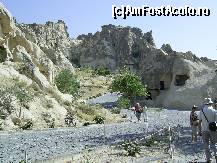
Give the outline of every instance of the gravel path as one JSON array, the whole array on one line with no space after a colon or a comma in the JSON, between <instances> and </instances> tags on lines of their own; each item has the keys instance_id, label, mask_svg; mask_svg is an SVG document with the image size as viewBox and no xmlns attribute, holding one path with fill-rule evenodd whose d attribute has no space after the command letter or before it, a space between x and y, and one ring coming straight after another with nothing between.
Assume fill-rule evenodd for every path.
<instances>
[{"instance_id":1,"label":"gravel path","mask_svg":"<svg viewBox=\"0 0 217 163\"><path fill-rule=\"evenodd\" d=\"M205 159L205 157L202 142L200 138L197 143L191 143L191 130L189 127L185 127L180 129L180 136L178 140L178 138L173 142L175 149L174 153L173 158L169 158L171 157L166 153L164 149L168 148L168 144L150 147L144 146L141 140L140 144L140 148L141 148L140 154L136 157L131 157L126 155L126 151L120 148L117 148L117 146L105 146L92 150L88 150L84 151L81 153L71 156L72 157L67 159L72 161L72 163L80 163L87 162L88 159L90 161L88 162L101 163L108 163L106 162L113 163L188 163L193 162L204 163ZM63 163L64 158L59 158L59 160L52 160L53 162L52 163ZM215 163L214 157L212 161L214 163ZM44 162L46 163L50 163L51 162Z\"/></svg>"},{"instance_id":2,"label":"gravel path","mask_svg":"<svg viewBox=\"0 0 217 163\"><path fill-rule=\"evenodd\" d=\"M148 113L149 121L148 129L146 123L142 122L143 123L128 122L117 124L96 125L86 126L88 127L72 128L56 129L36 131L16 132L0 132L0 162L4 163L11 162L18 162L21 160L25 159L25 152L29 161L42 160L49 159L54 157L76 153L80 152L84 149L90 147L95 147L107 144L107 145L119 142L128 139L142 138L149 133L154 131L158 129L169 125L174 126L180 124L184 127L188 127L188 122L189 112L185 111L167 110L163 110L159 112L155 111L149 111ZM132 121L135 121L134 115L129 111L124 111L130 119L132 115Z\"/></svg>"}]
</instances>

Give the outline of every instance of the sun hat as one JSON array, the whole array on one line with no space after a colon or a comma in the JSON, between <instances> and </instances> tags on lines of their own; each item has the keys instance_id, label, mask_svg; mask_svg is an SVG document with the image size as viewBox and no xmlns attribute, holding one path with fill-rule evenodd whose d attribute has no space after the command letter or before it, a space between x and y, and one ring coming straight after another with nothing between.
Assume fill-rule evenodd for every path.
<instances>
[{"instance_id":1,"label":"sun hat","mask_svg":"<svg viewBox=\"0 0 217 163\"><path fill-rule=\"evenodd\" d=\"M193 105L192 109L195 109L199 107L195 105Z\"/></svg>"},{"instance_id":2,"label":"sun hat","mask_svg":"<svg viewBox=\"0 0 217 163\"><path fill-rule=\"evenodd\" d=\"M207 105L213 104L213 102L211 98L205 98L204 104Z\"/></svg>"}]
</instances>

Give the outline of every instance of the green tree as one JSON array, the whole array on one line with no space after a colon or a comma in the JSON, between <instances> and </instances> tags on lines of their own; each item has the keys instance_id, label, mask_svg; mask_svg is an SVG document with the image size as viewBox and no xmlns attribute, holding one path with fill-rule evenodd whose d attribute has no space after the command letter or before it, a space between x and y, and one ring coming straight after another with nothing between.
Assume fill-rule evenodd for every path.
<instances>
[{"instance_id":1,"label":"green tree","mask_svg":"<svg viewBox=\"0 0 217 163\"><path fill-rule=\"evenodd\" d=\"M66 69L62 70L56 77L55 80L55 84L56 84L58 89L63 93L67 93L72 95L75 96L77 95L80 87L80 84L76 78L70 70Z\"/></svg>"},{"instance_id":2,"label":"green tree","mask_svg":"<svg viewBox=\"0 0 217 163\"><path fill-rule=\"evenodd\" d=\"M119 98L117 102L117 104L118 108L125 109L130 107L130 102L129 98L123 96Z\"/></svg>"},{"instance_id":3,"label":"green tree","mask_svg":"<svg viewBox=\"0 0 217 163\"><path fill-rule=\"evenodd\" d=\"M133 73L126 70L122 70L120 74L116 76L110 87L111 91L114 92L119 92L123 94L123 96L129 98L132 103L134 99L137 96L147 96L147 91L146 87L142 84L140 77Z\"/></svg>"}]
</instances>

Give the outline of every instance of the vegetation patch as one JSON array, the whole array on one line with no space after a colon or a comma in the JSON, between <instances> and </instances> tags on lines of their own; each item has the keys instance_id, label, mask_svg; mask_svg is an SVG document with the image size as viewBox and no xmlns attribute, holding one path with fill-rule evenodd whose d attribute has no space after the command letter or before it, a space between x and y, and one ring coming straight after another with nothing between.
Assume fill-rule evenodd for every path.
<instances>
[{"instance_id":1,"label":"vegetation patch","mask_svg":"<svg viewBox=\"0 0 217 163\"><path fill-rule=\"evenodd\" d=\"M141 150L140 146L139 145L136 141L132 141L126 140L128 141L124 141L121 145L122 148L126 151L128 156L130 156L134 157L138 154L140 154Z\"/></svg>"},{"instance_id":2,"label":"vegetation patch","mask_svg":"<svg viewBox=\"0 0 217 163\"><path fill-rule=\"evenodd\" d=\"M110 109L111 113L116 114L120 114L121 110L121 108L117 107L112 108Z\"/></svg>"},{"instance_id":3,"label":"vegetation patch","mask_svg":"<svg viewBox=\"0 0 217 163\"><path fill-rule=\"evenodd\" d=\"M107 67L101 66L99 67L97 67L94 72L96 75L105 76L112 74L111 73L111 72Z\"/></svg>"},{"instance_id":4,"label":"vegetation patch","mask_svg":"<svg viewBox=\"0 0 217 163\"><path fill-rule=\"evenodd\" d=\"M33 125L33 124L32 120L25 120L27 121L23 121L20 125L20 129L24 130L28 130L32 129Z\"/></svg>"},{"instance_id":5,"label":"vegetation patch","mask_svg":"<svg viewBox=\"0 0 217 163\"><path fill-rule=\"evenodd\" d=\"M3 84L2 84L0 88L0 118L4 119L9 115L15 111L16 109L13 104L13 102L18 101L21 107L29 108L26 106L28 106L27 103L31 101L33 98L30 88L25 84L27 83L21 82L16 78L12 80L6 80L1 82L7 82ZM7 83L7 86L3 85Z\"/></svg>"},{"instance_id":6,"label":"vegetation patch","mask_svg":"<svg viewBox=\"0 0 217 163\"><path fill-rule=\"evenodd\" d=\"M130 106L130 100L126 97L123 96L119 98L117 102L118 109L119 108L124 109L128 109Z\"/></svg>"},{"instance_id":7,"label":"vegetation patch","mask_svg":"<svg viewBox=\"0 0 217 163\"><path fill-rule=\"evenodd\" d=\"M65 93L70 94L74 96L78 95L79 87L80 89L80 84L77 79L70 70L66 69L64 70L63 70L56 76L55 80L55 84L56 84L58 89L63 93Z\"/></svg>"},{"instance_id":8,"label":"vegetation patch","mask_svg":"<svg viewBox=\"0 0 217 163\"><path fill-rule=\"evenodd\" d=\"M76 75L79 81L80 81L80 85L79 96L83 98L81 99L87 99L101 95L107 93L105 92L109 92L109 87L113 79L113 77L112 75L106 76L101 76L97 75L91 67L84 67L86 68L77 69L79 68L75 69L75 71Z\"/></svg>"},{"instance_id":9,"label":"vegetation patch","mask_svg":"<svg viewBox=\"0 0 217 163\"><path fill-rule=\"evenodd\" d=\"M96 124L103 124L105 120L105 117L99 116L100 115L96 116L95 116L93 120L94 122L95 120Z\"/></svg>"},{"instance_id":10,"label":"vegetation patch","mask_svg":"<svg viewBox=\"0 0 217 163\"><path fill-rule=\"evenodd\" d=\"M102 108L104 108L100 105L88 105L83 103L79 103L78 105L77 103L76 110L76 115L80 118L86 121L93 121L94 117L102 114Z\"/></svg>"},{"instance_id":11,"label":"vegetation patch","mask_svg":"<svg viewBox=\"0 0 217 163\"><path fill-rule=\"evenodd\" d=\"M75 121L75 112L73 111L69 108L67 108L67 114L65 118L65 124L69 127L71 127L76 126Z\"/></svg>"},{"instance_id":12,"label":"vegetation patch","mask_svg":"<svg viewBox=\"0 0 217 163\"><path fill-rule=\"evenodd\" d=\"M139 76L133 73L128 71L129 70L123 69L120 74L115 77L110 87L111 92L119 92L123 94L123 96L127 98L132 102L134 101L135 97L140 96L147 96L147 88L143 85Z\"/></svg>"}]
</instances>

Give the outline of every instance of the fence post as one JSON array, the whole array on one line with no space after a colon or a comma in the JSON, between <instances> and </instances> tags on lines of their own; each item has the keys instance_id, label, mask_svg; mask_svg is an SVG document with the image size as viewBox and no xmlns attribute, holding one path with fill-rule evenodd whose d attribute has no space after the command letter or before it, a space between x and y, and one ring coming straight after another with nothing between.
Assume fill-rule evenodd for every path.
<instances>
[{"instance_id":1,"label":"fence post","mask_svg":"<svg viewBox=\"0 0 217 163\"><path fill-rule=\"evenodd\" d=\"M170 125L169 126L168 130L169 132L169 144L170 156L171 160L172 159L174 154L174 150L172 144L172 133Z\"/></svg>"},{"instance_id":2,"label":"fence post","mask_svg":"<svg viewBox=\"0 0 217 163\"><path fill-rule=\"evenodd\" d=\"M27 163L28 159L27 155L27 151L26 144L25 145L25 152L24 150L25 158L25 162Z\"/></svg>"},{"instance_id":3,"label":"fence post","mask_svg":"<svg viewBox=\"0 0 217 163\"><path fill-rule=\"evenodd\" d=\"M103 139L104 142L104 146L106 143L106 137L105 133L106 135L105 128L105 120L103 123L103 135L104 135L103 137L104 141Z\"/></svg>"}]
</instances>

